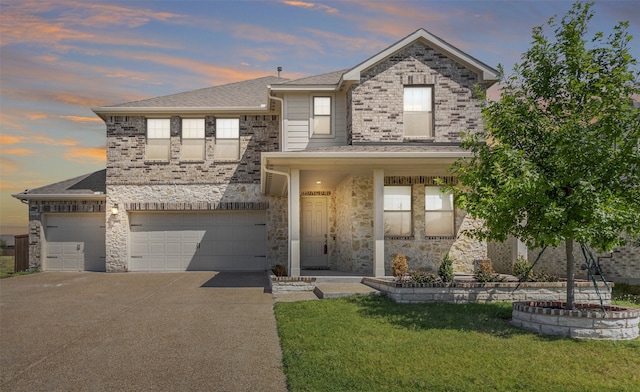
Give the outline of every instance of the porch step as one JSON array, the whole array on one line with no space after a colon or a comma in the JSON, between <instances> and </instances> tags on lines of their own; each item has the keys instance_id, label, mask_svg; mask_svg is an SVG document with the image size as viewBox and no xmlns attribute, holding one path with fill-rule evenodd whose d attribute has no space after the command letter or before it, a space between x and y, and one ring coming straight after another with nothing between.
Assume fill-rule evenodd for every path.
<instances>
[{"instance_id":1,"label":"porch step","mask_svg":"<svg viewBox=\"0 0 640 392\"><path fill-rule=\"evenodd\" d=\"M350 284L361 283L364 277L360 276L322 276L314 275L317 284L327 283L328 284Z\"/></svg>"},{"instance_id":2,"label":"porch step","mask_svg":"<svg viewBox=\"0 0 640 392\"><path fill-rule=\"evenodd\" d=\"M379 294L379 291L372 288L361 283L333 283L317 282L314 291L315 295L320 299L335 298L349 296L357 294L361 294L370 295Z\"/></svg>"}]
</instances>

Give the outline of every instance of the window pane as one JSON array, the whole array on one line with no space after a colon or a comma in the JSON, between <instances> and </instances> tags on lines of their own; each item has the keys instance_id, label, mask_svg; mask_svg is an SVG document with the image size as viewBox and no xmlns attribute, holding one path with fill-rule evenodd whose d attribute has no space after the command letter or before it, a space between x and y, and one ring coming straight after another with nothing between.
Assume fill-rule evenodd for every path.
<instances>
[{"instance_id":1,"label":"window pane","mask_svg":"<svg viewBox=\"0 0 640 392\"><path fill-rule=\"evenodd\" d=\"M407 211L411 211L411 186L384 186L384 210Z\"/></svg>"},{"instance_id":2,"label":"window pane","mask_svg":"<svg viewBox=\"0 0 640 392\"><path fill-rule=\"evenodd\" d=\"M431 99L431 87L404 87L404 111L420 111L429 112L432 110Z\"/></svg>"},{"instance_id":3,"label":"window pane","mask_svg":"<svg viewBox=\"0 0 640 392\"><path fill-rule=\"evenodd\" d=\"M214 154L217 160L239 160L239 139L217 139L216 141Z\"/></svg>"},{"instance_id":4,"label":"window pane","mask_svg":"<svg viewBox=\"0 0 640 392\"><path fill-rule=\"evenodd\" d=\"M331 117L329 116L315 116L314 119L314 124L313 133L316 134L323 135L327 135L331 134L331 126L330 128Z\"/></svg>"},{"instance_id":5,"label":"window pane","mask_svg":"<svg viewBox=\"0 0 640 392\"><path fill-rule=\"evenodd\" d=\"M204 119L182 119L182 138L195 139L204 139Z\"/></svg>"},{"instance_id":6,"label":"window pane","mask_svg":"<svg viewBox=\"0 0 640 392\"><path fill-rule=\"evenodd\" d=\"M453 211L448 211L444 212L425 212L425 228L427 236L454 236L454 216Z\"/></svg>"},{"instance_id":7,"label":"window pane","mask_svg":"<svg viewBox=\"0 0 640 392\"><path fill-rule=\"evenodd\" d=\"M404 135L409 137L414 136L433 136L432 127L432 112L404 112L403 115L404 131Z\"/></svg>"},{"instance_id":8,"label":"window pane","mask_svg":"<svg viewBox=\"0 0 640 392\"><path fill-rule=\"evenodd\" d=\"M384 234L387 236L411 236L411 211L408 212L384 212Z\"/></svg>"},{"instance_id":9,"label":"window pane","mask_svg":"<svg viewBox=\"0 0 640 392\"><path fill-rule=\"evenodd\" d=\"M170 139L170 119L147 119L147 139Z\"/></svg>"},{"instance_id":10,"label":"window pane","mask_svg":"<svg viewBox=\"0 0 640 392\"><path fill-rule=\"evenodd\" d=\"M331 114L331 98L329 97L314 97L314 115L327 115L327 116Z\"/></svg>"},{"instance_id":11,"label":"window pane","mask_svg":"<svg viewBox=\"0 0 640 392\"><path fill-rule=\"evenodd\" d=\"M216 138L239 138L239 119L216 119Z\"/></svg>"},{"instance_id":12,"label":"window pane","mask_svg":"<svg viewBox=\"0 0 640 392\"><path fill-rule=\"evenodd\" d=\"M200 139L183 139L182 143L181 158L184 160L204 160L205 150L205 142L204 138Z\"/></svg>"},{"instance_id":13,"label":"window pane","mask_svg":"<svg viewBox=\"0 0 640 392\"><path fill-rule=\"evenodd\" d=\"M168 161L170 156L170 139L147 139L147 144L145 150L145 159L150 160L163 160Z\"/></svg>"},{"instance_id":14,"label":"window pane","mask_svg":"<svg viewBox=\"0 0 640 392\"><path fill-rule=\"evenodd\" d=\"M431 187L425 187L425 210L453 210L453 195L449 192L442 192L439 187L429 186Z\"/></svg>"}]
</instances>

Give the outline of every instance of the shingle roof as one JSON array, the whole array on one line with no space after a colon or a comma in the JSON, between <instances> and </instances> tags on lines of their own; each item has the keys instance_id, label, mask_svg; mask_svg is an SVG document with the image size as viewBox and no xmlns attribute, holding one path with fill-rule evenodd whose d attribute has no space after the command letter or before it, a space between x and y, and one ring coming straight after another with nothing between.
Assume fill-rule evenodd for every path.
<instances>
[{"instance_id":1,"label":"shingle roof","mask_svg":"<svg viewBox=\"0 0 640 392\"><path fill-rule=\"evenodd\" d=\"M282 78L268 76L265 77L195 90L136 101L109 106L107 108L198 108L218 108L251 107L260 108L267 104L267 86L271 84L280 83L287 80Z\"/></svg>"},{"instance_id":2,"label":"shingle roof","mask_svg":"<svg viewBox=\"0 0 640 392\"><path fill-rule=\"evenodd\" d=\"M47 185L38 188L27 190L16 195L20 198L19 196L41 195L92 195L97 192L106 193L106 169L98 171Z\"/></svg>"},{"instance_id":3,"label":"shingle roof","mask_svg":"<svg viewBox=\"0 0 640 392\"><path fill-rule=\"evenodd\" d=\"M292 80L282 83L274 83L274 85L282 84L285 85L320 85L337 84L340 80L343 74L350 69L344 69L340 70L318 75L311 76L303 78Z\"/></svg>"}]
</instances>

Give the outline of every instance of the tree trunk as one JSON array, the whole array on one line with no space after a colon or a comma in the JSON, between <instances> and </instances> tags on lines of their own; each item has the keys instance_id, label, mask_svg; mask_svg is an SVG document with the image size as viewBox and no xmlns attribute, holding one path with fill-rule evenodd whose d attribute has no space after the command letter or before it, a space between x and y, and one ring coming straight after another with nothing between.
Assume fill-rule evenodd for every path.
<instances>
[{"instance_id":1,"label":"tree trunk","mask_svg":"<svg viewBox=\"0 0 640 392\"><path fill-rule=\"evenodd\" d=\"M573 238L566 238L565 241L566 245L567 275L567 294L566 309L573 310L575 307L574 290L575 292L574 284L575 270L575 266L573 252Z\"/></svg>"}]
</instances>

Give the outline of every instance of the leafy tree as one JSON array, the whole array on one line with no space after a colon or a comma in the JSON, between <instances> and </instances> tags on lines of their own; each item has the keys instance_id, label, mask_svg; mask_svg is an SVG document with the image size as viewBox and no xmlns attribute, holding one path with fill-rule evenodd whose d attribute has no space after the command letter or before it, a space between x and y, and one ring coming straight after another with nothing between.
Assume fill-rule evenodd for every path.
<instances>
[{"instance_id":1,"label":"leafy tree","mask_svg":"<svg viewBox=\"0 0 640 392\"><path fill-rule=\"evenodd\" d=\"M574 241L604 251L624 244L626 236L640 233L640 111L634 107L632 96L638 98L640 93L637 62L629 53L631 37L627 32L628 22L620 22L607 38L600 32L587 39L587 24L593 16L592 3L576 2L558 24L554 16L547 23L555 35L552 40L546 36L544 25L533 28L531 46L508 76L499 65L502 88L501 99L492 102L484 100L482 112L485 123L484 131L466 136L463 146L474 153L473 158L458 160L452 170L460 179L457 202L472 215L485 220L485 227L473 233L481 238L504 242L511 234L533 248L566 244L567 288L567 308L574 309Z\"/></svg>"}]
</instances>

